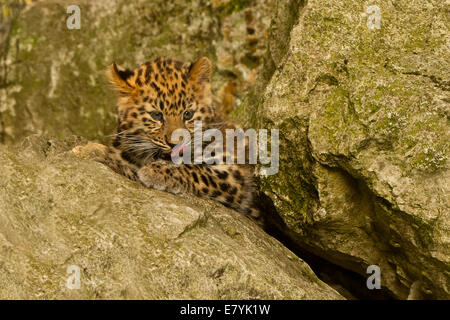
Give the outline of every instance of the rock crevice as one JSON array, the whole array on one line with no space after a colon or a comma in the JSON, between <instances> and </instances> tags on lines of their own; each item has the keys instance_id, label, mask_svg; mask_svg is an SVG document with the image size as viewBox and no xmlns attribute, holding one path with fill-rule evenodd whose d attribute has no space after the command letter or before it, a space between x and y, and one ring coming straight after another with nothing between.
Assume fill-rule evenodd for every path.
<instances>
[{"instance_id":1,"label":"rock crevice","mask_svg":"<svg viewBox=\"0 0 450 320\"><path fill-rule=\"evenodd\" d=\"M251 93L235 114L250 127L280 130L280 171L276 176L261 177L261 187L270 196L285 225L280 228L296 244L309 252L364 277L368 265L377 265L381 268L383 287L392 298L406 299L413 283L420 282L420 295L424 298L448 298L450 294L450 224L448 156L450 151L448 124L448 51L441 35L446 18L442 3L434 2L430 7L419 1L397 1L395 7L388 0L377 3L381 10L382 28L374 30L367 27L366 4L356 1L309 1L294 23L283 22L291 36L288 44L271 33L268 48L281 48L282 54L264 65L271 74L263 74L254 87L259 89ZM365 283L360 283L360 289L364 290Z\"/></svg>"}]
</instances>

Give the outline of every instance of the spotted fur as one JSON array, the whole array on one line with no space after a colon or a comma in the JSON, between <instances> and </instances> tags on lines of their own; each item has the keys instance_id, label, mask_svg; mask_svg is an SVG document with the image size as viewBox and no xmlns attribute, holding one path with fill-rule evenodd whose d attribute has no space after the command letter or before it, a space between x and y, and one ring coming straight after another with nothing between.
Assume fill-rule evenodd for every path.
<instances>
[{"instance_id":1,"label":"spotted fur","mask_svg":"<svg viewBox=\"0 0 450 320\"><path fill-rule=\"evenodd\" d=\"M213 199L244 214L248 215L256 220L260 218L259 211L254 206L255 187L253 179L252 168L248 165L226 164L187 164L175 165L170 159L169 154L178 142L171 140L172 132L179 128L187 128L192 135L194 120L202 120L203 130L214 128L221 130L225 134L225 129L236 128L234 124L226 120L222 113L212 106L212 99L210 87L211 63L204 57L191 64L186 64L166 58L159 58L141 65L134 70L123 69L114 63L108 71L108 76L118 95L118 128L105 155L101 160L115 171L149 187L174 193L189 193L204 198Z\"/></svg>"}]
</instances>

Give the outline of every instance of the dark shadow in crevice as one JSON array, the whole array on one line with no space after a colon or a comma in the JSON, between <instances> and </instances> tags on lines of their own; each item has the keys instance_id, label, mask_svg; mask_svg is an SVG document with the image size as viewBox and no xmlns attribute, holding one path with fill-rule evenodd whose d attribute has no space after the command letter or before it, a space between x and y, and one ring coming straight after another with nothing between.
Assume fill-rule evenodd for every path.
<instances>
[{"instance_id":1,"label":"dark shadow in crevice","mask_svg":"<svg viewBox=\"0 0 450 320\"><path fill-rule=\"evenodd\" d=\"M326 259L303 247L296 241L277 211L271 199L263 193L259 193L257 202L259 207L265 215L265 226L264 230L270 235L279 241L296 255L308 264L318 277L321 280L336 290L347 299L358 300L392 300L396 298L390 291L384 288L369 290L366 284L367 278L362 275L344 268Z\"/></svg>"}]
</instances>

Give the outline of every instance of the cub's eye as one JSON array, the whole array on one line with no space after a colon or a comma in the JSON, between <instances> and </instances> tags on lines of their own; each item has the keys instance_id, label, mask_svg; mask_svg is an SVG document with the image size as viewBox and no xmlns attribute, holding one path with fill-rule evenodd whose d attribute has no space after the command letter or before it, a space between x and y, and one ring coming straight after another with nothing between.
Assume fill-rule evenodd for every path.
<instances>
[{"instance_id":1,"label":"cub's eye","mask_svg":"<svg viewBox=\"0 0 450 320\"><path fill-rule=\"evenodd\" d=\"M184 120L188 120L192 119L192 118L194 114L194 112L192 111L185 111L183 115Z\"/></svg>"},{"instance_id":2,"label":"cub's eye","mask_svg":"<svg viewBox=\"0 0 450 320\"><path fill-rule=\"evenodd\" d=\"M163 116L164 115L160 112L156 111L151 111L153 112L150 112L151 117L155 120L159 121L162 120Z\"/></svg>"}]
</instances>

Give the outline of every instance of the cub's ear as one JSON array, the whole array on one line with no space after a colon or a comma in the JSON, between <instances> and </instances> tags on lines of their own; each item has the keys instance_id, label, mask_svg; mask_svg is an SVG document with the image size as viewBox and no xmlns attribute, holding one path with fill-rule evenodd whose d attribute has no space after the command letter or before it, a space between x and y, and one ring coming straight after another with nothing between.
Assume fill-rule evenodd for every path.
<instances>
[{"instance_id":1,"label":"cub's ear","mask_svg":"<svg viewBox=\"0 0 450 320\"><path fill-rule=\"evenodd\" d=\"M194 92L198 100L206 104L211 104L211 87L210 82L212 65L209 59L205 57L202 57L195 62L190 65L189 70L189 81Z\"/></svg>"},{"instance_id":2,"label":"cub's ear","mask_svg":"<svg viewBox=\"0 0 450 320\"><path fill-rule=\"evenodd\" d=\"M207 57L202 57L195 62L191 64L189 70L189 74L190 80L192 80L198 84L203 85L210 82L212 65L210 61Z\"/></svg>"},{"instance_id":3,"label":"cub's ear","mask_svg":"<svg viewBox=\"0 0 450 320\"><path fill-rule=\"evenodd\" d=\"M132 77L134 76L134 72L128 69L123 68L119 66L114 62L107 70L107 76L110 82L115 88L117 92L121 95L128 95L132 93L135 88Z\"/></svg>"}]
</instances>

